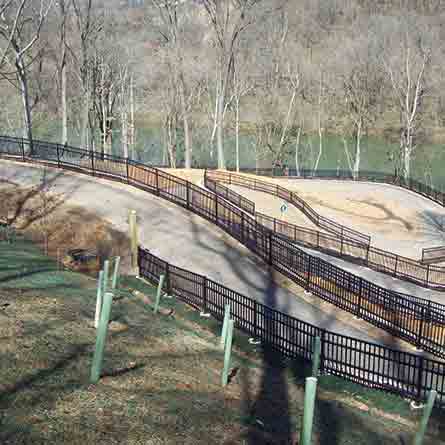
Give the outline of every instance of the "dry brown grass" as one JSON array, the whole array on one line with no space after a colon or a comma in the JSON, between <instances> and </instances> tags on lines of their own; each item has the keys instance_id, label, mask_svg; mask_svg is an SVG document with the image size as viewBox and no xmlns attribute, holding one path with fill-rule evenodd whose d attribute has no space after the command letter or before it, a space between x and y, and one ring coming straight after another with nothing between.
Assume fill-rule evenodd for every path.
<instances>
[{"instance_id":1,"label":"dry brown grass","mask_svg":"<svg viewBox=\"0 0 445 445\"><path fill-rule=\"evenodd\" d=\"M80 248L96 251L101 261L112 256L121 256L123 269L128 270L130 253L129 242L127 235L113 228L111 223L104 220L94 213L82 207L65 203L64 195L51 192L42 193L37 186L27 188L11 185L3 185L1 190L2 198L0 202L0 213L5 219L8 215L13 215L13 226L43 248L51 257L63 259L69 250Z\"/></svg>"}]
</instances>

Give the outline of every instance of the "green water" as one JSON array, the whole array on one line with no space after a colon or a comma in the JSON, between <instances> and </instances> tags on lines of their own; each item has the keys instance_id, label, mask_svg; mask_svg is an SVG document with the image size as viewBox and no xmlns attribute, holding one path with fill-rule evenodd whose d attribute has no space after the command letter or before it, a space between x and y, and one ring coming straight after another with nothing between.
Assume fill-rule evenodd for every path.
<instances>
[{"instance_id":1,"label":"green water","mask_svg":"<svg viewBox=\"0 0 445 445\"><path fill-rule=\"evenodd\" d=\"M440 144L425 144L417 148L412 158L411 168L413 177L438 189L445 188L445 153L444 146ZM394 172L394 165L389 158L389 153L398 151L398 144L388 142L384 138L372 137L363 137L362 144L361 170L385 171L390 173ZM155 164L168 163L163 151L162 134L160 127L137 127L135 150L131 157L142 162L149 162ZM348 169L348 165L342 138L335 135L325 135L323 142L323 152L319 165L319 169ZM193 166L217 166L216 144L211 154L208 131L193 131ZM312 168L318 152L318 138L316 134L311 137L302 137L300 147L300 168ZM255 167L254 137L243 133L240 137L240 167ZM48 122L45 128L36 128L34 132L35 137L43 140L56 141L61 133L59 123L53 120ZM225 138L225 152L227 167L235 167L235 138L233 133L228 133ZM114 130L112 153L118 155L122 155L119 130ZM181 133L179 133L177 156L178 165L181 166L184 160L183 141ZM285 162L291 168L295 168L294 147ZM69 141L70 145L80 146L80 138L72 132ZM354 145L353 141L349 141L350 150L352 155ZM95 140L100 140L99 133Z\"/></svg>"}]
</instances>

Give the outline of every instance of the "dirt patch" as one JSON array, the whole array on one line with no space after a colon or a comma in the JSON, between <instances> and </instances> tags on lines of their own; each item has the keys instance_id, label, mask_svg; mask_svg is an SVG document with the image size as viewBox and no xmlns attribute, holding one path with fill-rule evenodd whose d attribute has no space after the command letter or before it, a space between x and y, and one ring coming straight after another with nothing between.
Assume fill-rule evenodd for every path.
<instances>
[{"instance_id":1,"label":"dirt patch","mask_svg":"<svg viewBox=\"0 0 445 445\"><path fill-rule=\"evenodd\" d=\"M68 261L67 251L74 249L85 249L97 252L101 265L105 259L114 256L121 256L121 262L123 270L129 270L130 243L127 235L115 229L112 224L85 208L65 203L65 195L42 190L40 186L30 187L22 187L12 184L3 184L0 189L1 198L0 205L0 214L3 219L8 219L12 222L12 226L42 248L48 255L61 261Z\"/></svg>"}]
</instances>

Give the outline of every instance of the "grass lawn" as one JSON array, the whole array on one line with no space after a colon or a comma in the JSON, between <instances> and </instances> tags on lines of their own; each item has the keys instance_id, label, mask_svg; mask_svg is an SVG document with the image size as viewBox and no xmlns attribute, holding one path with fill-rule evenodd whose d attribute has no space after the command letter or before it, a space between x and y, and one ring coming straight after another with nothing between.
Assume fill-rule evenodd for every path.
<instances>
[{"instance_id":1,"label":"grass lawn","mask_svg":"<svg viewBox=\"0 0 445 445\"><path fill-rule=\"evenodd\" d=\"M57 264L30 243L19 239L13 244L0 242L0 444L247 444L297 444L302 415L303 385L308 366L300 362L289 362L258 346L250 345L246 336L237 331L235 335L232 380L226 388L221 387L222 352L219 347L220 322L200 317L197 312L174 299L162 299L163 313L155 315L151 311L155 288L133 277L122 277L113 306L102 377L97 385L90 385L89 376L96 331L92 326L95 306L95 279L76 273L57 270ZM319 378L313 441L314 445L408 444L418 423L419 413L410 411L407 402L398 397L360 387L329 376ZM431 421L425 445L444 444L445 428L440 419L443 413L435 412Z\"/></svg>"}]
</instances>

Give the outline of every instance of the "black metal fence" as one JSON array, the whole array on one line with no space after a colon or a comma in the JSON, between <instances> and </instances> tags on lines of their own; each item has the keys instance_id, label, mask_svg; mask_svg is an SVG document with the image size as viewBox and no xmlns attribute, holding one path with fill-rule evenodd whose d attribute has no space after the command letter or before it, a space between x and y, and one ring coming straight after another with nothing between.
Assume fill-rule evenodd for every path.
<instances>
[{"instance_id":1,"label":"black metal fence","mask_svg":"<svg viewBox=\"0 0 445 445\"><path fill-rule=\"evenodd\" d=\"M431 389L438 391L436 402L438 407L445 407L445 363L429 359L422 356L397 350L339 334L323 329L268 307L220 284L206 277L169 264L140 247L138 253L139 275L157 285L161 274L166 274L169 291L196 309L211 313L218 320L223 320L225 304L230 304L231 316L239 329L250 334L267 346L290 358L302 358L307 361L312 361L314 352L313 348L315 336L321 338L321 346L320 374L335 375L367 387L384 390L417 400L424 400Z\"/></svg>"},{"instance_id":2,"label":"black metal fence","mask_svg":"<svg viewBox=\"0 0 445 445\"><path fill-rule=\"evenodd\" d=\"M304 214L316 225L321 228L342 238L346 237L357 242L368 246L371 241L371 237L367 235L338 223L317 213L311 206L295 193L278 185L248 177L224 172L211 170L209 171L206 170L204 174L204 181L207 187L213 191L218 192L217 188L218 184L207 181L207 179L239 186L271 194L291 203L299 209Z\"/></svg>"},{"instance_id":3,"label":"black metal fence","mask_svg":"<svg viewBox=\"0 0 445 445\"><path fill-rule=\"evenodd\" d=\"M445 306L426 300L390 291L341 269L317 257L312 256L297 247L291 242L260 225L253 218L224 199L189 182L147 165L128 159L52 144L44 145L36 140L30 154L27 140L8 138L5 142L0 136L0 153L22 161L44 163L115 180L122 181L169 200L188 209L214 223L295 283L316 295L388 332L440 357L445 357Z\"/></svg>"},{"instance_id":4,"label":"black metal fence","mask_svg":"<svg viewBox=\"0 0 445 445\"><path fill-rule=\"evenodd\" d=\"M441 262L445 261L445 246L441 246L437 247L427 248L422 249L422 253L421 262L423 264L429 264Z\"/></svg>"},{"instance_id":5,"label":"black metal fence","mask_svg":"<svg viewBox=\"0 0 445 445\"><path fill-rule=\"evenodd\" d=\"M431 263L445 260L445 248L439 248L423 249L421 260L416 260L377 248L369 244L365 244L350 237L348 231L336 236L295 225L257 213L256 218L258 222L295 242L324 251L357 263L362 264L375 270L426 287L445 292L445 268ZM275 195L278 189L272 183L271 187L266 187L268 183L260 180L247 178L239 175L221 172L210 171L205 174L206 186L217 193L221 193L225 189L219 182L241 186L253 190L258 190ZM232 195L225 192L222 196L237 205L235 201L231 200Z\"/></svg>"},{"instance_id":6,"label":"black metal fence","mask_svg":"<svg viewBox=\"0 0 445 445\"><path fill-rule=\"evenodd\" d=\"M412 191L430 199L445 207L445 193L412 178L406 180L402 177L383 172L367 171L365 170L361 171L354 177L349 170L341 170L327 169L314 171L307 169L301 169L298 171L292 168L241 168L242 172L271 177L284 177L287 179L302 179L345 180L360 182L374 182L395 185Z\"/></svg>"}]
</instances>

